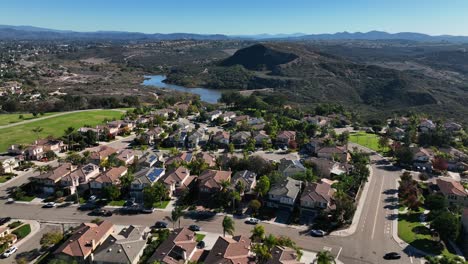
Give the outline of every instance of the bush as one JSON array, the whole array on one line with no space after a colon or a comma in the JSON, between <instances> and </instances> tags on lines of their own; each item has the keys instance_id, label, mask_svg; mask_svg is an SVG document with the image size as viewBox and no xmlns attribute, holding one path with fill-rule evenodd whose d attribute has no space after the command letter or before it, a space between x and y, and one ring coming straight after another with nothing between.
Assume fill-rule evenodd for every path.
<instances>
[{"instance_id":1,"label":"bush","mask_svg":"<svg viewBox=\"0 0 468 264\"><path fill-rule=\"evenodd\" d=\"M13 231L12 233L16 235L18 239L21 239L25 237L30 234L31 230L31 228L29 224L26 224Z\"/></svg>"}]
</instances>

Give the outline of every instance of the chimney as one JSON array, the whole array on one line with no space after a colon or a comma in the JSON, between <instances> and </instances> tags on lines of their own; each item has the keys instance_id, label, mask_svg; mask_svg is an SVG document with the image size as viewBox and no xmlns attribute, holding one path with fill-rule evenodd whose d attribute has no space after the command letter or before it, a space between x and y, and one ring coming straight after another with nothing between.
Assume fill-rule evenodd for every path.
<instances>
[{"instance_id":1,"label":"chimney","mask_svg":"<svg viewBox=\"0 0 468 264\"><path fill-rule=\"evenodd\" d=\"M94 249L96 246L96 242L93 238L91 241L91 247Z\"/></svg>"}]
</instances>

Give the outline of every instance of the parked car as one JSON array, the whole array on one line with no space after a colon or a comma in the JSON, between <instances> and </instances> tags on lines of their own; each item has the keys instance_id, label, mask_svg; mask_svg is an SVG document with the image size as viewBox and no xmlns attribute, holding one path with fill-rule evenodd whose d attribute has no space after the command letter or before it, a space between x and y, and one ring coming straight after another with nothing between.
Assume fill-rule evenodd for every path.
<instances>
[{"instance_id":1,"label":"parked car","mask_svg":"<svg viewBox=\"0 0 468 264\"><path fill-rule=\"evenodd\" d=\"M9 222L11 219L11 217L4 217L6 218L1 218L0 221L0 226L4 224Z\"/></svg>"},{"instance_id":2,"label":"parked car","mask_svg":"<svg viewBox=\"0 0 468 264\"><path fill-rule=\"evenodd\" d=\"M93 202L97 200L97 197L94 195L93 195L89 197L88 202Z\"/></svg>"},{"instance_id":3,"label":"parked car","mask_svg":"<svg viewBox=\"0 0 468 264\"><path fill-rule=\"evenodd\" d=\"M98 207L96 204L90 203L85 203L87 204L80 205L78 208L78 209L83 211L92 210Z\"/></svg>"},{"instance_id":4,"label":"parked car","mask_svg":"<svg viewBox=\"0 0 468 264\"><path fill-rule=\"evenodd\" d=\"M161 221L157 221L154 226L156 228L167 228L168 226L169 225L165 222Z\"/></svg>"},{"instance_id":5,"label":"parked car","mask_svg":"<svg viewBox=\"0 0 468 264\"><path fill-rule=\"evenodd\" d=\"M196 225L190 225L188 229L195 232L196 231L201 231L201 230L200 226Z\"/></svg>"},{"instance_id":6,"label":"parked car","mask_svg":"<svg viewBox=\"0 0 468 264\"><path fill-rule=\"evenodd\" d=\"M153 213L155 209L152 207L150 208L143 208L141 211L142 213L149 214Z\"/></svg>"},{"instance_id":7,"label":"parked car","mask_svg":"<svg viewBox=\"0 0 468 264\"><path fill-rule=\"evenodd\" d=\"M3 253L3 257L7 258L16 252L19 249L15 246L13 246L11 247Z\"/></svg>"},{"instance_id":8,"label":"parked car","mask_svg":"<svg viewBox=\"0 0 468 264\"><path fill-rule=\"evenodd\" d=\"M52 208L56 206L56 203L54 202L50 202L46 203L43 207L44 208Z\"/></svg>"},{"instance_id":9,"label":"parked car","mask_svg":"<svg viewBox=\"0 0 468 264\"><path fill-rule=\"evenodd\" d=\"M205 248L205 243L202 239L202 241L200 241L197 243L197 247L198 249L202 249Z\"/></svg>"},{"instance_id":10,"label":"parked car","mask_svg":"<svg viewBox=\"0 0 468 264\"><path fill-rule=\"evenodd\" d=\"M113 215L113 213L111 211L103 209L94 209L91 213L92 215L101 216L109 217Z\"/></svg>"},{"instance_id":11,"label":"parked car","mask_svg":"<svg viewBox=\"0 0 468 264\"><path fill-rule=\"evenodd\" d=\"M396 260L401 258L401 255L399 253L395 252L390 252L386 254L385 254L383 258L387 260Z\"/></svg>"},{"instance_id":12,"label":"parked car","mask_svg":"<svg viewBox=\"0 0 468 264\"><path fill-rule=\"evenodd\" d=\"M245 223L255 225L261 222L259 221L261 220L254 218L250 218L246 220Z\"/></svg>"},{"instance_id":13,"label":"parked car","mask_svg":"<svg viewBox=\"0 0 468 264\"><path fill-rule=\"evenodd\" d=\"M326 235L326 232L322 230L317 229L313 229L310 231L310 235L316 237L322 237Z\"/></svg>"},{"instance_id":14,"label":"parked car","mask_svg":"<svg viewBox=\"0 0 468 264\"><path fill-rule=\"evenodd\" d=\"M7 204L11 204L15 202L16 201L12 198L8 198L7 200Z\"/></svg>"}]
</instances>

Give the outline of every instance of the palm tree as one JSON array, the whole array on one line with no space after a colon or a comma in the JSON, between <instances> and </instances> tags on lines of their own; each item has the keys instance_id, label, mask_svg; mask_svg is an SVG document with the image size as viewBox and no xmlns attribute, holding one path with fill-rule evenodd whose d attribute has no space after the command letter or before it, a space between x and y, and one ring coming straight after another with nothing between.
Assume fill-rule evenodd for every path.
<instances>
[{"instance_id":1,"label":"palm tree","mask_svg":"<svg viewBox=\"0 0 468 264\"><path fill-rule=\"evenodd\" d=\"M257 263L263 264L268 262L272 257L271 253L267 246L266 246L262 244L255 244L253 247L253 251L255 254L257 260L256 264Z\"/></svg>"},{"instance_id":2,"label":"palm tree","mask_svg":"<svg viewBox=\"0 0 468 264\"><path fill-rule=\"evenodd\" d=\"M251 231L251 237L250 237L252 241L257 242L263 241L263 240L265 237L265 230L263 226L261 225L256 225Z\"/></svg>"},{"instance_id":3,"label":"palm tree","mask_svg":"<svg viewBox=\"0 0 468 264\"><path fill-rule=\"evenodd\" d=\"M180 222L181 218L183 214L182 208L178 206L177 206L172 210L170 218L169 219L173 224L173 228L175 228L175 223L179 222L178 223L178 225L179 229L181 225Z\"/></svg>"},{"instance_id":4,"label":"palm tree","mask_svg":"<svg viewBox=\"0 0 468 264\"><path fill-rule=\"evenodd\" d=\"M36 127L32 129L32 133L33 131L36 135L37 139L39 139L39 135L43 130L43 128L41 127Z\"/></svg>"},{"instance_id":5,"label":"palm tree","mask_svg":"<svg viewBox=\"0 0 468 264\"><path fill-rule=\"evenodd\" d=\"M332 264L336 263L334 258L330 253L329 251L322 251L317 253L316 258L314 261L314 263L321 264Z\"/></svg>"},{"instance_id":6,"label":"palm tree","mask_svg":"<svg viewBox=\"0 0 468 264\"><path fill-rule=\"evenodd\" d=\"M51 166L49 165L45 165L43 166L39 166L35 168L35 171L40 173L38 174L42 174L51 170L52 170Z\"/></svg>"},{"instance_id":7,"label":"palm tree","mask_svg":"<svg viewBox=\"0 0 468 264\"><path fill-rule=\"evenodd\" d=\"M223 231L223 236L226 236L226 233L230 234L232 236L234 234L235 228L235 224L232 218L228 216L225 216L222 223Z\"/></svg>"}]
</instances>

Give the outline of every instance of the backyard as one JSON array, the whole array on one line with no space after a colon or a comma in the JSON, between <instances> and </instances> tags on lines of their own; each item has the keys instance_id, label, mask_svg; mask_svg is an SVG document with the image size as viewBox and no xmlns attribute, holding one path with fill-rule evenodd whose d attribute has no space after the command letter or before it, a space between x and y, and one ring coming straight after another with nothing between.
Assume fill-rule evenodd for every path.
<instances>
[{"instance_id":1,"label":"backyard","mask_svg":"<svg viewBox=\"0 0 468 264\"><path fill-rule=\"evenodd\" d=\"M59 137L63 136L64 130L70 127L78 128L86 125L93 126L104 123L104 119L120 119L123 113L122 110L94 110L92 111L78 112L37 121L25 124L21 124L16 126L0 129L0 151L6 151L11 144L32 144L36 138L43 138L48 136ZM37 127L44 129L37 134L31 130Z\"/></svg>"},{"instance_id":2,"label":"backyard","mask_svg":"<svg viewBox=\"0 0 468 264\"><path fill-rule=\"evenodd\" d=\"M378 135L364 132L358 132L356 133L351 133L349 139L349 141L363 146L378 152L385 152L389 151L388 147L381 149L378 143L380 138Z\"/></svg>"}]
</instances>

